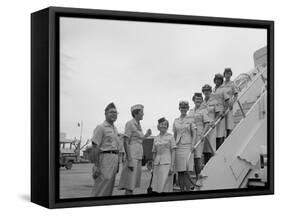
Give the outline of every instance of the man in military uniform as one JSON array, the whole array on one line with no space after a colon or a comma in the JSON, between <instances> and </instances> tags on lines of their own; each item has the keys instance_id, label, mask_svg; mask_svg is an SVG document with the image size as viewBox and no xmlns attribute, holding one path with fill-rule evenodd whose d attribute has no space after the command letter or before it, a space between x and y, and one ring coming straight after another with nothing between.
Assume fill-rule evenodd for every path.
<instances>
[{"instance_id":1,"label":"man in military uniform","mask_svg":"<svg viewBox=\"0 0 281 216\"><path fill-rule=\"evenodd\" d=\"M142 170L143 147L142 144L143 140L151 135L151 131L149 128L144 136L140 123L143 118L144 113L143 112L144 105L138 104L131 107L131 112L133 119L127 122L125 126L124 145L126 156L126 161L124 164L120 179L119 185L119 189L125 189L125 195L133 194L133 189L140 187Z\"/></svg>"},{"instance_id":2,"label":"man in military uniform","mask_svg":"<svg viewBox=\"0 0 281 216\"><path fill-rule=\"evenodd\" d=\"M115 179L118 168L118 155L120 144L117 128L113 125L117 118L117 111L114 103L110 103L105 109L105 121L101 124L96 127L93 133L92 141L94 152L94 156L93 177L95 181L92 193L93 196L110 196L112 195Z\"/></svg>"}]
</instances>

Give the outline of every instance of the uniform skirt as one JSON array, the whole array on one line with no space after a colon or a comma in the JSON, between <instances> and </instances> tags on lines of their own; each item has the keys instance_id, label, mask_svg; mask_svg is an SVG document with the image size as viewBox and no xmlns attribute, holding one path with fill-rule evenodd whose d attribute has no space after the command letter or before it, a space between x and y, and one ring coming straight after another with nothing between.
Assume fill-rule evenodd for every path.
<instances>
[{"instance_id":1,"label":"uniform skirt","mask_svg":"<svg viewBox=\"0 0 281 216\"><path fill-rule=\"evenodd\" d=\"M101 154L100 157L100 168L101 174L95 181L94 186L92 192L92 196L96 197L105 196L111 196L113 191L118 165L118 155L116 154Z\"/></svg>"},{"instance_id":2,"label":"uniform skirt","mask_svg":"<svg viewBox=\"0 0 281 216\"><path fill-rule=\"evenodd\" d=\"M204 143L204 147L203 152L206 153L210 153L212 152L209 146L209 143L213 148L213 150L216 150L216 128L214 128L214 130L213 128L207 136Z\"/></svg>"},{"instance_id":3,"label":"uniform skirt","mask_svg":"<svg viewBox=\"0 0 281 216\"><path fill-rule=\"evenodd\" d=\"M165 192L172 192L173 190L173 175L169 175L170 165L171 164L160 164L158 165L154 165L153 174L152 187L153 191L160 193Z\"/></svg>"},{"instance_id":4,"label":"uniform skirt","mask_svg":"<svg viewBox=\"0 0 281 216\"><path fill-rule=\"evenodd\" d=\"M204 144L202 141L197 147L195 150L194 154L194 158L201 158L202 156L204 145ZM200 136L197 136L196 143L197 145L197 143L200 139Z\"/></svg>"},{"instance_id":5,"label":"uniform skirt","mask_svg":"<svg viewBox=\"0 0 281 216\"><path fill-rule=\"evenodd\" d=\"M125 162L123 167L120 179L119 185L119 189L122 190L122 189L133 190L140 187L142 170L141 167L141 160L133 159L133 160L129 162L131 163L133 167L133 171L131 171L128 167L128 161Z\"/></svg>"},{"instance_id":6,"label":"uniform skirt","mask_svg":"<svg viewBox=\"0 0 281 216\"><path fill-rule=\"evenodd\" d=\"M191 156L188 161L188 156L190 155L191 151L191 144L188 144L183 146L179 146L176 148L175 157L175 171L178 172L189 171L193 171L194 163L194 156L192 153Z\"/></svg>"},{"instance_id":7,"label":"uniform skirt","mask_svg":"<svg viewBox=\"0 0 281 216\"><path fill-rule=\"evenodd\" d=\"M227 117L225 117L217 124L216 129L216 137L218 138L225 137L226 135L226 128L225 121L226 123L225 118Z\"/></svg>"},{"instance_id":8,"label":"uniform skirt","mask_svg":"<svg viewBox=\"0 0 281 216\"><path fill-rule=\"evenodd\" d=\"M226 116L225 119L226 125L226 129L231 130L234 128L234 121L233 110L230 110Z\"/></svg>"}]
</instances>

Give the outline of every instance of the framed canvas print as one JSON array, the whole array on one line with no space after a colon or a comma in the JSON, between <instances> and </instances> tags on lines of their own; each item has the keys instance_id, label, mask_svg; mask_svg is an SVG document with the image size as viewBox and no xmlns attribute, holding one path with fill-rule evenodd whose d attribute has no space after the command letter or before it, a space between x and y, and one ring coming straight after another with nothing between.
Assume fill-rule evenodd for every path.
<instances>
[{"instance_id":1,"label":"framed canvas print","mask_svg":"<svg viewBox=\"0 0 281 216\"><path fill-rule=\"evenodd\" d=\"M31 163L31 201L49 208L170 201L256 195L274 194L274 156L273 152L274 124L274 67L274 21L253 20L115 11L51 7L32 13L31 18L31 114L32 118Z\"/></svg>"}]
</instances>

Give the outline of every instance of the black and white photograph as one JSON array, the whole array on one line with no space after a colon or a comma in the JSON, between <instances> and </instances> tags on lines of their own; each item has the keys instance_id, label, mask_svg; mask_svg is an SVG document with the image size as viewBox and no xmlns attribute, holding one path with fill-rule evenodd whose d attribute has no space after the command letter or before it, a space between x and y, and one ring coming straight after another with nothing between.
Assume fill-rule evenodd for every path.
<instances>
[{"instance_id":1,"label":"black and white photograph","mask_svg":"<svg viewBox=\"0 0 281 216\"><path fill-rule=\"evenodd\" d=\"M174 216L184 214L200 216L274 215L280 208L281 154L281 111L281 77L279 56L281 45L278 41L281 34L281 15L278 1L214 0L210 1L162 0L84 0L80 1L58 0L41 0L17 1L3 1L0 14L2 27L1 36L1 136L1 215L56 216L90 215L135 216Z\"/></svg>"},{"instance_id":2,"label":"black and white photograph","mask_svg":"<svg viewBox=\"0 0 281 216\"><path fill-rule=\"evenodd\" d=\"M268 187L268 117L267 86L268 36L267 29L259 28L134 21L127 20L69 17L60 16L59 21L59 144L59 199L124 196L182 193L187 194L205 191L236 190L248 188L259 189Z\"/></svg>"}]
</instances>

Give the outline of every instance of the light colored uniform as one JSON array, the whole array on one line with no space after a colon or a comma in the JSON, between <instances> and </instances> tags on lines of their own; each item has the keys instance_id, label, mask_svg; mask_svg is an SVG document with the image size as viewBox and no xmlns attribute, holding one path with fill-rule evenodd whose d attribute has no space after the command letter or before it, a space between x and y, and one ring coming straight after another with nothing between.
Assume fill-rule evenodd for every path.
<instances>
[{"instance_id":1,"label":"light colored uniform","mask_svg":"<svg viewBox=\"0 0 281 216\"><path fill-rule=\"evenodd\" d=\"M92 195L96 197L99 196L111 196L112 194L116 175L118 167L118 154L108 153L101 153L107 151L118 151L121 143L118 136L118 132L116 126L109 124L106 120L104 122L96 127L93 134L92 141L97 144L100 151L99 161L101 174L95 181L92 193Z\"/></svg>"},{"instance_id":2,"label":"light colored uniform","mask_svg":"<svg viewBox=\"0 0 281 216\"><path fill-rule=\"evenodd\" d=\"M194 122L196 126L197 130L197 134L196 143L198 142L203 134L203 132L205 124L210 122L210 120L208 116L208 112L207 110L202 108L202 107L197 108L199 109L191 109L188 114L194 118ZM202 156L204 145L204 144L202 141L195 150L194 157L197 158L201 158Z\"/></svg>"},{"instance_id":3,"label":"light colored uniform","mask_svg":"<svg viewBox=\"0 0 281 216\"><path fill-rule=\"evenodd\" d=\"M235 81L230 81L226 83L225 81L223 84L223 88L227 89L226 90L227 95L228 94L230 98L230 102L234 102L231 100L233 100L233 96L238 93L238 89L234 82ZM234 128L234 121L233 110L230 110L226 116L225 118L226 122L226 129L231 130Z\"/></svg>"},{"instance_id":4,"label":"light colored uniform","mask_svg":"<svg viewBox=\"0 0 281 216\"><path fill-rule=\"evenodd\" d=\"M142 166L143 150L142 144L144 136L141 126L134 118L126 123L125 130L125 135L129 140L128 151L130 151L130 153L132 160L130 161L126 160L124 164L120 179L119 185L119 189L125 189L132 190L136 188L140 187L141 177L142 170L141 169ZM128 167L129 164L134 167L132 172Z\"/></svg>"},{"instance_id":5,"label":"light colored uniform","mask_svg":"<svg viewBox=\"0 0 281 216\"><path fill-rule=\"evenodd\" d=\"M228 98L229 100L229 95L227 93L225 88L221 86L217 88L214 88L213 93L214 96L217 102L216 107L216 111L220 112L221 111L225 111L225 102ZM216 127L216 137L219 138L224 137L226 136L226 132L225 121L224 119L218 123Z\"/></svg>"},{"instance_id":6,"label":"light colored uniform","mask_svg":"<svg viewBox=\"0 0 281 216\"><path fill-rule=\"evenodd\" d=\"M193 153L189 160L188 162L187 158L190 153L192 149L192 130L197 128L195 126L193 117L188 115L184 118L176 118L174 121L173 127L173 131L175 135L175 139L177 148L176 147L175 162L175 169L177 172L188 171L192 171L194 166L194 162Z\"/></svg>"},{"instance_id":7,"label":"light colored uniform","mask_svg":"<svg viewBox=\"0 0 281 216\"><path fill-rule=\"evenodd\" d=\"M165 135L161 136L159 135L155 137L153 146L152 150L156 155L154 160L153 177L152 185L153 191L160 193L163 192L172 192L173 190L173 175L168 175L169 173L170 168L171 164L175 164L171 162L172 158L171 159L172 149L176 149L176 145L175 140L172 134L166 133Z\"/></svg>"},{"instance_id":8,"label":"light colored uniform","mask_svg":"<svg viewBox=\"0 0 281 216\"><path fill-rule=\"evenodd\" d=\"M213 94L211 94L209 99L208 101L204 100L203 101L201 105L202 108L207 110L210 123L214 123L214 122L216 118L217 106L216 107L217 102ZM216 127L210 131L206 138L204 147L203 152L211 153L211 150L209 146L206 142L210 142L208 143L214 148L212 149L216 150Z\"/></svg>"}]
</instances>

